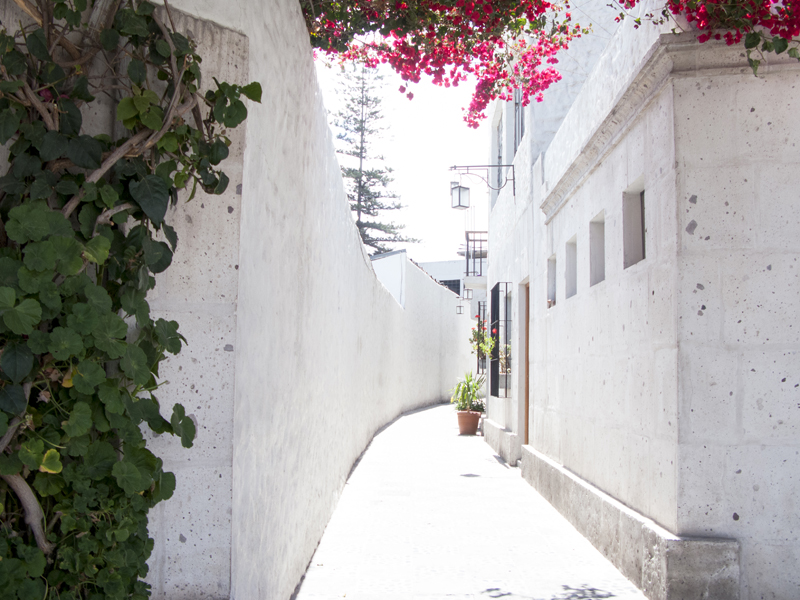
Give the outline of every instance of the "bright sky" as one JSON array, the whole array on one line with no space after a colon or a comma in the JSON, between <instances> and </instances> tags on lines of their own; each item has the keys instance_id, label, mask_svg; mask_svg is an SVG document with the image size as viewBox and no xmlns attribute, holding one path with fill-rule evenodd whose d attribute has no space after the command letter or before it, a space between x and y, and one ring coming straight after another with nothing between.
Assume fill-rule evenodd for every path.
<instances>
[{"instance_id":1,"label":"bright sky","mask_svg":"<svg viewBox=\"0 0 800 600\"><path fill-rule=\"evenodd\" d=\"M411 259L422 262L458 259L457 251L464 242L464 230L486 230L488 217L486 186L475 177L463 178L461 184L470 187L472 208L468 211L453 210L450 205L450 181L459 177L448 169L453 165L485 165L489 154L488 126L484 124L477 130L469 128L463 120L461 108L469 104L472 88L464 84L456 88L442 88L423 81L410 87L415 96L411 101L398 91L403 81L388 67L383 73L385 86L382 107L384 118L382 124L386 129L380 141L376 143L376 152L384 155L385 165L394 169L392 189L400 195L399 201L406 207L402 210L384 212L385 220L405 224L404 235L419 239L421 243L397 245L397 249L406 248ZM341 77L339 67L327 68L318 61L317 70L326 106L332 114L339 110L338 81Z\"/></svg>"}]
</instances>

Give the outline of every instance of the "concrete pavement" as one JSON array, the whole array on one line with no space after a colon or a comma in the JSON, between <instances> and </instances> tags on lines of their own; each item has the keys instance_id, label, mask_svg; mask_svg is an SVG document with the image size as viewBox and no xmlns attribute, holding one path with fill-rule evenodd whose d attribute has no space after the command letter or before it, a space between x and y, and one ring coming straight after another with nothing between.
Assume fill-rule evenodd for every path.
<instances>
[{"instance_id":1,"label":"concrete pavement","mask_svg":"<svg viewBox=\"0 0 800 600\"><path fill-rule=\"evenodd\" d=\"M297 595L297 600L345 598L350 600L469 599L503 598L510 600L568 600L589 599L644 600L644 596L603 557L571 525L520 477L519 470L504 463L480 437L459 437L454 410L449 404L405 415L378 434L351 475Z\"/></svg>"}]
</instances>

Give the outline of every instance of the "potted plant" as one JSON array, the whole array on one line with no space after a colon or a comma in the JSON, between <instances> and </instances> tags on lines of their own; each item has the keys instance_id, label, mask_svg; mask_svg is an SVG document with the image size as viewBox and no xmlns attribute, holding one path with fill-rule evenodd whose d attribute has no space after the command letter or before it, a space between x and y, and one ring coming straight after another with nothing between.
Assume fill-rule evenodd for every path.
<instances>
[{"instance_id":1,"label":"potted plant","mask_svg":"<svg viewBox=\"0 0 800 600\"><path fill-rule=\"evenodd\" d=\"M455 406L458 415L459 431L460 435L476 435L480 418L485 409L485 404L482 397L485 375L474 376L472 372L465 373L464 379L459 381L453 390L451 401Z\"/></svg>"}]
</instances>

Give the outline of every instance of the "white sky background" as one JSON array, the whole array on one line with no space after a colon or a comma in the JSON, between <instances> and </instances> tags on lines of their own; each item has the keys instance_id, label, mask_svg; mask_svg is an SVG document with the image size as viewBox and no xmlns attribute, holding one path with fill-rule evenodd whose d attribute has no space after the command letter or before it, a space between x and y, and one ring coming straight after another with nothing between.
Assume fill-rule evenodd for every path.
<instances>
[{"instance_id":1,"label":"white sky background","mask_svg":"<svg viewBox=\"0 0 800 600\"><path fill-rule=\"evenodd\" d=\"M397 90L404 82L389 68L381 68L384 86L382 108L384 118L381 124L386 129L380 139L373 142L376 153L384 156L384 165L394 169L391 189L401 196L398 201L406 207L396 211L385 211L379 219L407 225L402 233L408 237L420 239L421 243L396 245L395 249L407 249L409 257L418 262L460 259L456 252L464 242L464 230L486 230L488 218L488 204L486 186L475 177L464 177L461 184L470 187L472 208L467 211L453 210L450 205L450 181L459 177L448 169L453 165L475 165L486 164L489 152L488 126L484 123L477 130L469 128L464 121L461 108L468 106L474 86L463 82L459 87L442 88L424 80L409 87L415 98L409 100ZM337 93L338 80L343 79L339 66L327 68L317 60L317 71L326 107L330 113L338 112L342 101Z\"/></svg>"}]
</instances>

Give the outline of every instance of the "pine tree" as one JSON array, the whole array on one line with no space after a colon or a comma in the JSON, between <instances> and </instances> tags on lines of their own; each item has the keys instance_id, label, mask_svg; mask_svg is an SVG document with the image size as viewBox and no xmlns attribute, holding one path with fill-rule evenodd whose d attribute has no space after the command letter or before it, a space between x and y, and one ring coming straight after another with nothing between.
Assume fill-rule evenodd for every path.
<instances>
[{"instance_id":1,"label":"pine tree","mask_svg":"<svg viewBox=\"0 0 800 600\"><path fill-rule=\"evenodd\" d=\"M384 129L380 124L382 119L380 91L382 76L372 69L357 65L354 71L345 72L341 93L345 98L345 108L335 114L334 124L340 131L336 138L341 141L337 152L353 158L342 169L349 200L361 238L371 254L389 252L391 248L384 244L417 241L403 236L400 231L405 226L390 222L378 221L379 212L402 209L402 205L394 200L399 197L389 189L392 169L383 164L384 157L372 154L371 144Z\"/></svg>"}]
</instances>

